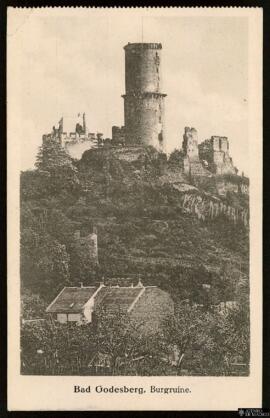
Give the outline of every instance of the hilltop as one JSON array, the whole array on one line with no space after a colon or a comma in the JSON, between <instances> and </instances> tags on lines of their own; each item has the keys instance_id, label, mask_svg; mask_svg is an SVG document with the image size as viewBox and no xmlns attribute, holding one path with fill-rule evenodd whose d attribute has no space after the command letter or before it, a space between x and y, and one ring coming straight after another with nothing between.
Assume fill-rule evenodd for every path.
<instances>
[{"instance_id":1,"label":"hilltop","mask_svg":"<svg viewBox=\"0 0 270 418\"><path fill-rule=\"evenodd\" d=\"M243 183L240 176L225 175L188 177L183 171L181 152L175 151L169 158L152 147L106 148L87 150L79 161L63 157L57 164L41 165L40 160L36 170L22 172L21 177L21 272L23 289L29 289L48 301L66 284L78 285L82 281L85 285L98 282L103 277L121 277L129 280L140 275L145 284L155 284L170 292L174 298L190 300L200 302L205 297L202 284L211 284L211 302L216 303L223 300L240 300L248 291L249 242L248 237L248 196L240 192L238 186ZM97 228L98 238L99 266L92 265L86 261L78 261L73 251L74 233L78 229L86 233L91 232L93 226Z\"/></svg>"}]
</instances>

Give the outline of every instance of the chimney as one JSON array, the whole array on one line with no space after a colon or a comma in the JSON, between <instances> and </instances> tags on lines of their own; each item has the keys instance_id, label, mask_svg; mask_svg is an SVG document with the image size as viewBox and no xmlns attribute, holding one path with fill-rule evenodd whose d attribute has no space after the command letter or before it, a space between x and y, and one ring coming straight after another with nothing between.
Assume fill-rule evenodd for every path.
<instances>
[{"instance_id":1,"label":"chimney","mask_svg":"<svg viewBox=\"0 0 270 418\"><path fill-rule=\"evenodd\" d=\"M137 287L144 287L142 283L140 277L139 280L136 286Z\"/></svg>"}]
</instances>

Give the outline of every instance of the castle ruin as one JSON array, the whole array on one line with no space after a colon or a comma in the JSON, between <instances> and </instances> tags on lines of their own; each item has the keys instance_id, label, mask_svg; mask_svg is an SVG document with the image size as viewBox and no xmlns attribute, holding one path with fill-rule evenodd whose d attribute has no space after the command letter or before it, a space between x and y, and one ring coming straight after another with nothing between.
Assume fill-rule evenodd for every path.
<instances>
[{"instance_id":1,"label":"castle ruin","mask_svg":"<svg viewBox=\"0 0 270 418\"><path fill-rule=\"evenodd\" d=\"M211 176L211 173L207 172L207 171L203 166L201 161L199 157L198 142L198 134L196 129L192 127L185 127L183 138L182 147L183 154L184 156L183 160L184 174L190 177L199 176Z\"/></svg>"},{"instance_id":2,"label":"castle ruin","mask_svg":"<svg viewBox=\"0 0 270 418\"><path fill-rule=\"evenodd\" d=\"M94 147L95 148L104 144L103 133L95 133L89 132L86 123L86 118L85 113L83 113L81 122L77 122L75 126L75 131L71 132L64 132L64 117L61 118L58 124L58 128L53 127L51 133L47 134L44 134L42 138L44 144L46 141L53 140L59 142L72 158L76 159L80 159L84 151Z\"/></svg>"},{"instance_id":3,"label":"castle ruin","mask_svg":"<svg viewBox=\"0 0 270 418\"><path fill-rule=\"evenodd\" d=\"M211 172L218 175L227 174L237 174L238 170L234 166L231 158L229 154L229 142L227 137L216 136L212 136L211 139L208 139L199 144L199 154L200 158Z\"/></svg>"},{"instance_id":4,"label":"castle ruin","mask_svg":"<svg viewBox=\"0 0 270 418\"><path fill-rule=\"evenodd\" d=\"M109 150L120 158L136 159L136 150L144 153L144 147L151 146L163 153L165 142L164 99L167 95L162 92L161 65L161 55L162 47L161 43L129 43L124 46L125 56L125 93L122 97L124 98L124 126L112 126L112 137L104 139L102 133L92 133L87 130L85 112L82 116L82 121L76 123L74 132L68 133L64 131L62 116L58 128L53 127L52 132L43 136L43 141L54 140L59 142L72 158L80 159L84 152L92 148L101 149L105 148ZM229 153L229 142L227 137L213 136L198 144L198 131L192 127L185 127L182 144L181 159L179 170L190 180L194 178L228 175L237 175L238 170L234 165ZM248 194L246 190L241 190L241 194Z\"/></svg>"}]
</instances>

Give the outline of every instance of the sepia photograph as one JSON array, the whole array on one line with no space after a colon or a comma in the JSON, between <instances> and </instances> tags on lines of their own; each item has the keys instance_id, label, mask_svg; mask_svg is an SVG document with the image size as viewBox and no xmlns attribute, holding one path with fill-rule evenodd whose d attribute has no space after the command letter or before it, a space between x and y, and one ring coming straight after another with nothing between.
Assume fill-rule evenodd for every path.
<instances>
[{"instance_id":1,"label":"sepia photograph","mask_svg":"<svg viewBox=\"0 0 270 418\"><path fill-rule=\"evenodd\" d=\"M253 376L251 351L252 311L260 312L261 277L252 274L251 263L253 244L257 263L259 246L254 245L251 225L252 199L250 183L260 192L260 129L254 132L250 126L254 95L251 85L251 21L260 26L260 14L237 11L216 14L188 10L182 14L175 10L127 9L127 14L111 9L8 9L8 128L17 179L10 178L9 187L17 191L17 235L18 259L16 279L9 276L9 307L17 312L19 365L18 376L45 377L70 376L73 380L72 392L106 392L103 387L77 383L76 378L126 377L177 378L174 384L152 385L150 392L172 394L193 392L181 377L217 377L227 379L249 379ZM255 122L260 124L259 114L253 113ZM253 299L252 283L258 295ZM122 380L122 393L128 381ZM260 201L258 196L258 222L260 213ZM261 45L257 42L256 47L259 55Z\"/></svg>"}]
</instances>

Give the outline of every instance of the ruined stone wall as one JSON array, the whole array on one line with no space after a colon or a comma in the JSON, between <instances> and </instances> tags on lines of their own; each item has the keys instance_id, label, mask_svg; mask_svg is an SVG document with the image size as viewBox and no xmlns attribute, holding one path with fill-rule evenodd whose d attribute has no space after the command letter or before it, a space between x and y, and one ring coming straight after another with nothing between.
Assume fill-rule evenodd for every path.
<instances>
[{"instance_id":1,"label":"ruined stone wall","mask_svg":"<svg viewBox=\"0 0 270 418\"><path fill-rule=\"evenodd\" d=\"M199 153L199 157L202 162L206 163L206 165L210 170L213 163L213 152L212 145L210 139L208 139L199 144L198 147Z\"/></svg>"},{"instance_id":2,"label":"ruined stone wall","mask_svg":"<svg viewBox=\"0 0 270 418\"><path fill-rule=\"evenodd\" d=\"M81 141L83 142L77 141L79 142L67 142L65 145L65 149L70 156L75 159L80 159L83 153L88 150L92 148L95 145L91 142L93 141Z\"/></svg>"},{"instance_id":3,"label":"ruined stone wall","mask_svg":"<svg viewBox=\"0 0 270 418\"><path fill-rule=\"evenodd\" d=\"M112 145L115 146L120 145L124 146L125 144L125 127L123 126L121 127L117 126L113 126L112 129Z\"/></svg>"},{"instance_id":4,"label":"ruined stone wall","mask_svg":"<svg viewBox=\"0 0 270 418\"><path fill-rule=\"evenodd\" d=\"M198 135L196 129L194 128L185 127L185 131L184 131L182 147L184 158L183 162L184 170L185 175L192 177L199 176L210 176L211 174L203 167L202 163L199 158L198 143Z\"/></svg>"},{"instance_id":5,"label":"ruined stone wall","mask_svg":"<svg viewBox=\"0 0 270 418\"><path fill-rule=\"evenodd\" d=\"M165 127L164 120L164 100L165 94L161 93L161 44L153 43L137 43L133 44L129 44L124 47L125 51L125 76L126 94L123 95L124 99L125 133L127 145L134 145L138 144L147 145L151 145L161 150L164 146L164 131Z\"/></svg>"},{"instance_id":6,"label":"ruined stone wall","mask_svg":"<svg viewBox=\"0 0 270 418\"><path fill-rule=\"evenodd\" d=\"M98 133L99 134L91 133L78 135L76 132L72 132L68 133L64 132L59 136L55 136L52 134L46 134L42 136L43 143L46 143L48 141L55 141L61 144L62 146L71 157L75 159L80 159L85 151L92 149L90 148L95 148L99 146L103 146L103 138L99 138L103 135Z\"/></svg>"},{"instance_id":7,"label":"ruined stone wall","mask_svg":"<svg viewBox=\"0 0 270 418\"><path fill-rule=\"evenodd\" d=\"M242 182L239 186L239 191L240 193L245 195L249 195L249 184L243 183Z\"/></svg>"},{"instance_id":8,"label":"ruined stone wall","mask_svg":"<svg viewBox=\"0 0 270 418\"><path fill-rule=\"evenodd\" d=\"M186 213L194 214L199 219L203 221L208 220L213 220L219 217L223 217L229 221L235 223L239 223L248 228L249 224L249 210L246 208L235 207L227 204L216 198L215 199L193 193L183 193L180 198L182 205L182 210Z\"/></svg>"},{"instance_id":9,"label":"ruined stone wall","mask_svg":"<svg viewBox=\"0 0 270 418\"><path fill-rule=\"evenodd\" d=\"M44 143L47 141L55 141L61 144L61 145L72 158L76 159L80 159L83 153L89 149L97 147L101 144L103 145L102 133L97 133L97 134L89 132L87 128L86 123L85 113L83 113L83 120L82 125L77 122L75 126L75 131L71 132L64 132L64 121L63 116L59 122L59 126L58 130L54 125L50 134L45 134L42 138Z\"/></svg>"},{"instance_id":10,"label":"ruined stone wall","mask_svg":"<svg viewBox=\"0 0 270 418\"><path fill-rule=\"evenodd\" d=\"M228 138L226 137L221 137L220 140L220 148L224 153L228 153L229 151L229 145Z\"/></svg>"},{"instance_id":11,"label":"ruined stone wall","mask_svg":"<svg viewBox=\"0 0 270 418\"><path fill-rule=\"evenodd\" d=\"M216 181L216 185L217 191L220 196L226 196L228 192L237 193L239 192L239 188L238 184L224 180L225 179L221 179Z\"/></svg>"},{"instance_id":12,"label":"ruined stone wall","mask_svg":"<svg viewBox=\"0 0 270 418\"><path fill-rule=\"evenodd\" d=\"M202 161L206 163L207 167L212 173L221 175L224 174L236 174L237 170L234 166L231 158L229 154L229 142L227 137L213 136L212 135L211 139L207 139L199 145L199 156Z\"/></svg>"},{"instance_id":13,"label":"ruined stone wall","mask_svg":"<svg viewBox=\"0 0 270 418\"><path fill-rule=\"evenodd\" d=\"M95 263L98 263L98 254L97 235L96 230L92 233L85 236L81 236L80 231L76 231L74 235L74 247L78 255L83 259L88 259Z\"/></svg>"},{"instance_id":14,"label":"ruined stone wall","mask_svg":"<svg viewBox=\"0 0 270 418\"><path fill-rule=\"evenodd\" d=\"M188 156L190 160L197 160L199 159L198 148L198 135L196 129L194 128L185 127L185 131L184 131L182 148L184 152L184 154Z\"/></svg>"},{"instance_id":15,"label":"ruined stone wall","mask_svg":"<svg viewBox=\"0 0 270 418\"><path fill-rule=\"evenodd\" d=\"M219 174L221 174L222 168L223 163L225 162L224 159L224 152L222 151L214 151L213 154L213 161L216 166L216 172Z\"/></svg>"}]
</instances>

